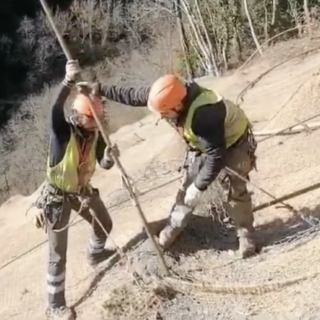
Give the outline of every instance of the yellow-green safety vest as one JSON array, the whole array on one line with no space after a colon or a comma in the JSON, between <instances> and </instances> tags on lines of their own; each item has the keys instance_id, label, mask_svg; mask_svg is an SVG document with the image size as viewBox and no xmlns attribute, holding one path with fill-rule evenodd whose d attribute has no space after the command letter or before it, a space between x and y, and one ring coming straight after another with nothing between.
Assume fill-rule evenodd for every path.
<instances>
[{"instance_id":1,"label":"yellow-green safety vest","mask_svg":"<svg viewBox=\"0 0 320 320\"><path fill-rule=\"evenodd\" d=\"M49 157L47 163L47 172L46 174L48 183L65 192L72 193L77 193L81 187L87 187L87 186L94 173L96 164L96 155L95 150L98 137L98 133L96 133L93 139L88 144L85 158L81 161L80 153L75 133L71 129L71 134L69 142L67 146L65 154L62 160L56 166L50 167Z\"/></svg>"},{"instance_id":2,"label":"yellow-green safety vest","mask_svg":"<svg viewBox=\"0 0 320 320\"><path fill-rule=\"evenodd\" d=\"M225 140L227 148L233 145L244 133L247 128L250 124L243 110L236 104L229 100L224 98L212 90L202 88L202 92L198 96L191 104L188 111L186 118L183 125L183 136L184 138L190 146L201 151L201 152L205 152L201 146L196 136L192 130L192 122L195 112L199 107L207 105L212 104L214 108L217 103L223 100L226 106L225 131Z\"/></svg>"}]
</instances>

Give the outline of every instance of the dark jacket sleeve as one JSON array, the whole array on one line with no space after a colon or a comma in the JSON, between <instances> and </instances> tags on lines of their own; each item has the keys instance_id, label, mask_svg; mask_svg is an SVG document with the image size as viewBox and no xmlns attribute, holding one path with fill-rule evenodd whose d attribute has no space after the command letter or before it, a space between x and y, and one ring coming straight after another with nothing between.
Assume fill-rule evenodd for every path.
<instances>
[{"instance_id":1,"label":"dark jacket sleeve","mask_svg":"<svg viewBox=\"0 0 320 320\"><path fill-rule=\"evenodd\" d=\"M51 167L56 165L63 159L68 142L70 138L71 131L70 124L66 121L65 116L64 109L64 105L70 92L70 87L69 89L68 84L62 83L62 84L55 101L51 108L50 121L50 130L49 157L49 164Z\"/></svg>"},{"instance_id":2,"label":"dark jacket sleeve","mask_svg":"<svg viewBox=\"0 0 320 320\"><path fill-rule=\"evenodd\" d=\"M106 170L108 170L112 168L114 164L113 158L105 156L105 152L106 144L100 132L99 135L96 148L96 157L98 164L99 162L100 167Z\"/></svg>"},{"instance_id":3,"label":"dark jacket sleeve","mask_svg":"<svg viewBox=\"0 0 320 320\"><path fill-rule=\"evenodd\" d=\"M70 88L62 83L60 90L54 103L51 109L51 115L50 122L51 130L52 132L61 143L65 141L68 141L70 136L70 126L65 117L64 108L65 103L70 93Z\"/></svg>"},{"instance_id":4,"label":"dark jacket sleeve","mask_svg":"<svg viewBox=\"0 0 320 320\"><path fill-rule=\"evenodd\" d=\"M192 128L199 141L205 150L207 155L204 165L198 174L194 182L196 187L200 190L206 190L209 185L213 182L225 164L225 158L226 148L224 130L224 124L226 113L225 103L221 102L215 106L209 105L199 108L195 113L192 124Z\"/></svg>"},{"instance_id":5,"label":"dark jacket sleeve","mask_svg":"<svg viewBox=\"0 0 320 320\"><path fill-rule=\"evenodd\" d=\"M139 88L125 87L102 85L100 89L100 95L105 97L110 100L123 104L135 107L146 107L147 105L150 89L150 87L143 87Z\"/></svg>"}]
</instances>

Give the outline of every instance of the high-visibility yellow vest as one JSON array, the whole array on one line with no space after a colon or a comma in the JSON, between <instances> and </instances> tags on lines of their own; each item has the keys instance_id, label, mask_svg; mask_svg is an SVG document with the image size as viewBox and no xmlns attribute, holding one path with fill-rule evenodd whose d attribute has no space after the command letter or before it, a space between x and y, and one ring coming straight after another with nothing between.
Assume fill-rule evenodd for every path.
<instances>
[{"instance_id":1,"label":"high-visibility yellow vest","mask_svg":"<svg viewBox=\"0 0 320 320\"><path fill-rule=\"evenodd\" d=\"M47 165L47 171L46 175L48 183L65 192L72 193L77 193L80 188L85 188L88 184L94 173L96 164L96 145L98 137L98 133L95 134L94 138L87 142L84 150L80 150L76 138L75 134L72 129L69 142L67 146L65 154L61 162L54 166L50 167L48 158Z\"/></svg>"},{"instance_id":2,"label":"high-visibility yellow vest","mask_svg":"<svg viewBox=\"0 0 320 320\"><path fill-rule=\"evenodd\" d=\"M213 109L218 102L223 100L226 106L225 131L225 140L227 148L233 145L244 133L247 128L250 124L243 110L237 105L231 101L222 97L213 91L208 89L202 88L202 92L198 96L192 103L189 108L186 118L183 124L183 136L184 138L190 146L203 152L202 148L196 136L192 130L192 121L195 113L197 109L203 106L211 104Z\"/></svg>"}]
</instances>

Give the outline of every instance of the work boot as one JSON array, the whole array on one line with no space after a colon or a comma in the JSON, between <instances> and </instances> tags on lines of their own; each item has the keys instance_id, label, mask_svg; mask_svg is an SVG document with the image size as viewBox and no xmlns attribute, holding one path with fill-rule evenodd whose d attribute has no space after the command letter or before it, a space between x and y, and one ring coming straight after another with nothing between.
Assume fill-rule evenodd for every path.
<instances>
[{"instance_id":1,"label":"work boot","mask_svg":"<svg viewBox=\"0 0 320 320\"><path fill-rule=\"evenodd\" d=\"M75 320L74 314L70 308L65 306L61 306L63 307L52 308L48 308L46 314L48 320Z\"/></svg>"},{"instance_id":2,"label":"work boot","mask_svg":"<svg viewBox=\"0 0 320 320\"><path fill-rule=\"evenodd\" d=\"M159 244L162 248L167 249L170 247L182 231L183 230L179 228L175 228L170 225L168 225L160 232L159 237Z\"/></svg>"},{"instance_id":3,"label":"work boot","mask_svg":"<svg viewBox=\"0 0 320 320\"><path fill-rule=\"evenodd\" d=\"M243 259L248 258L256 254L257 252L257 248L255 243L252 237L248 236L241 236L243 237L239 237L239 254Z\"/></svg>"},{"instance_id":4,"label":"work boot","mask_svg":"<svg viewBox=\"0 0 320 320\"><path fill-rule=\"evenodd\" d=\"M87 257L87 258L89 265L94 267L95 266L111 257L115 252L115 250L108 249L104 249L102 252L94 254L92 254L88 252Z\"/></svg>"}]
</instances>

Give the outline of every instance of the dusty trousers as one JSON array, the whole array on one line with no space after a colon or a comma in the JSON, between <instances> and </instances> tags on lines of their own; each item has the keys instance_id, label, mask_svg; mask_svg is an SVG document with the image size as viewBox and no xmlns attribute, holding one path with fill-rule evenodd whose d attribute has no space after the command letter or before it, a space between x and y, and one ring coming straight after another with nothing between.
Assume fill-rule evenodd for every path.
<instances>
[{"instance_id":1,"label":"dusty trousers","mask_svg":"<svg viewBox=\"0 0 320 320\"><path fill-rule=\"evenodd\" d=\"M68 237L68 228L60 232L55 231L67 226L69 222L72 210L79 211L81 204L77 197L64 196L63 201L49 201L44 209L44 213L48 222L47 227L49 246L49 259L47 275L47 288L49 308L58 308L66 305L65 294L65 284L66 268ZM91 256L101 253L104 249L107 238L107 236L99 225L92 217L89 210L95 214L102 224L108 233L112 230L112 221L106 207L102 201L97 190L89 196L88 207L80 213L83 219L90 223L92 227L88 248L88 255ZM58 218L52 218L53 216Z\"/></svg>"},{"instance_id":2,"label":"dusty trousers","mask_svg":"<svg viewBox=\"0 0 320 320\"><path fill-rule=\"evenodd\" d=\"M234 175L229 174L224 168L217 178L225 194L228 205L228 214L233 220L237 231L237 235L239 238L250 237L254 229L253 226L254 219L253 212L253 208L251 195L248 191L246 182ZM246 132L235 145L227 149L226 158L226 166L236 172L242 177L249 180L249 174L255 166L255 158L254 154L256 147L256 143L251 133ZM183 185L181 186L180 197L184 196L185 191L194 180L196 176L202 168L205 161L206 155L194 152L190 152L187 161L188 168L186 174ZM190 216L186 219L189 220Z\"/></svg>"}]
</instances>

